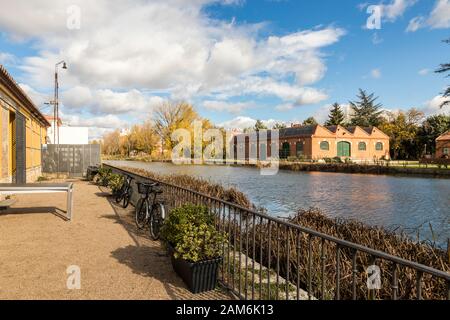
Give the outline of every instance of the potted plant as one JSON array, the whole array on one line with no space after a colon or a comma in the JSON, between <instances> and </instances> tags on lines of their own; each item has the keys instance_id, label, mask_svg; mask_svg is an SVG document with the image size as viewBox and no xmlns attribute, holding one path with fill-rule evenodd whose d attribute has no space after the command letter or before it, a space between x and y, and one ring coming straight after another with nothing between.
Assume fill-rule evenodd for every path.
<instances>
[{"instance_id":1,"label":"potted plant","mask_svg":"<svg viewBox=\"0 0 450 320\"><path fill-rule=\"evenodd\" d=\"M171 211L164 224L162 230L162 237L167 243L173 267L176 273L181 277L193 294L212 290L216 287L219 266L222 261L221 252L222 245L225 243L226 235L218 231L214 225L214 214L210 213L206 207L187 204L181 207L176 208Z\"/></svg>"}]
</instances>

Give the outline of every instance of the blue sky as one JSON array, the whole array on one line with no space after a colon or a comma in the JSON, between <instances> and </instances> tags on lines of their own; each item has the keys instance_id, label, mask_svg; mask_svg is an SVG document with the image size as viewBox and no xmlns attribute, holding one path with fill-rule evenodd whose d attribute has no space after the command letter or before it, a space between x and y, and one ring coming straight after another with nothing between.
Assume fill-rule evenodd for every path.
<instances>
[{"instance_id":1,"label":"blue sky","mask_svg":"<svg viewBox=\"0 0 450 320\"><path fill-rule=\"evenodd\" d=\"M115 128L132 125L152 116L152 111L166 99L187 100L193 103L202 116L230 127L246 127L256 119L292 122L314 116L321 120L326 117L328 105L336 101L346 105L361 87L378 95L385 108L393 110L415 107L423 109L427 114L449 112L438 108L440 94L449 80L433 72L440 63L448 62L450 47L441 41L450 37L450 0L332 1L256 0L128 1L126 5L119 1L58 1L38 0L31 5L23 0L13 2L0 0L3 9L0 15L0 60L39 106L49 99L52 91L52 71L56 62L64 58L69 63L69 70L61 76L63 111L65 120L73 125L92 126L91 135L96 136ZM365 26L370 14L366 13L368 5L378 5L381 13L381 30L368 30ZM24 19L18 21L7 16L9 10L24 11ZM80 28L67 28L67 19L80 17ZM73 4L81 15L67 9Z\"/></svg>"}]
</instances>

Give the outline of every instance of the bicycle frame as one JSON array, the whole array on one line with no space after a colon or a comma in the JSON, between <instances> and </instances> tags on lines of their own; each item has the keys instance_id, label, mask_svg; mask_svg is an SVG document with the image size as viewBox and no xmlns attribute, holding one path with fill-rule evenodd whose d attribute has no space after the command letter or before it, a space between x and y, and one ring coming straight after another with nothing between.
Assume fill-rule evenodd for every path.
<instances>
[{"instance_id":1,"label":"bicycle frame","mask_svg":"<svg viewBox=\"0 0 450 320\"><path fill-rule=\"evenodd\" d=\"M156 202L157 193L153 191L149 191L151 192L147 192L145 196L144 195L143 200L139 209L139 211L142 210L142 205L143 207L144 203L147 203L145 219L147 222L150 217L150 212L152 212L154 207L157 203ZM150 196L153 195L153 198L151 204L150 201ZM151 210L151 211L148 210L152 209Z\"/></svg>"}]
</instances>

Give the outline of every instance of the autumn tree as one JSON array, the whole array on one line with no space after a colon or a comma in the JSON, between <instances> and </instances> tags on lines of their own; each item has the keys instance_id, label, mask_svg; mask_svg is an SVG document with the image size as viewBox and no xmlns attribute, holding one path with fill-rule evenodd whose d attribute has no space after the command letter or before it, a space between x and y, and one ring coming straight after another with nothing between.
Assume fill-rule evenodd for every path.
<instances>
[{"instance_id":1,"label":"autumn tree","mask_svg":"<svg viewBox=\"0 0 450 320\"><path fill-rule=\"evenodd\" d=\"M332 126L343 125L344 119L345 118L344 114L340 105L336 102L331 107L327 122L324 124L327 126Z\"/></svg>"},{"instance_id":2,"label":"autumn tree","mask_svg":"<svg viewBox=\"0 0 450 320\"><path fill-rule=\"evenodd\" d=\"M119 154L120 150L120 132L118 129L104 135L103 138L103 153L107 155L115 155Z\"/></svg>"},{"instance_id":3,"label":"autumn tree","mask_svg":"<svg viewBox=\"0 0 450 320\"><path fill-rule=\"evenodd\" d=\"M201 118L192 105L185 102L176 103L170 102L165 102L155 111L155 131L159 137L163 145L166 152L170 152L176 143L176 141L172 141L172 134L178 129L186 129L191 132L191 136L193 139L194 125L193 127L195 121L201 121L203 130L212 128L212 124L209 120Z\"/></svg>"},{"instance_id":4,"label":"autumn tree","mask_svg":"<svg viewBox=\"0 0 450 320\"><path fill-rule=\"evenodd\" d=\"M359 89L359 93L356 101L350 101L350 106L353 111L353 115L351 121L351 125L364 127L379 126L382 122L381 116L383 112L381 109L382 105L376 102L379 97L375 97L374 93L368 94L365 90Z\"/></svg>"}]
</instances>

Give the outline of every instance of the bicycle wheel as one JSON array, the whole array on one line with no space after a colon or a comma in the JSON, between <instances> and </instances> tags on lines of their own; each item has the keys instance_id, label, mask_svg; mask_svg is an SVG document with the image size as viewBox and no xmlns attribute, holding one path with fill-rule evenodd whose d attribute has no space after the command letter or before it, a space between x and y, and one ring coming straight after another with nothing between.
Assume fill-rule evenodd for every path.
<instances>
[{"instance_id":1,"label":"bicycle wheel","mask_svg":"<svg viewBox=\"0 0 450 320\"><path fill-rule=\"evenodd\" d=\"M158 203L153 206L153 208L150 216L149 227L150 231L150 235L153 240L159 240L160 236L160 231L164 221L165 213L165 209L163 205L159 203Z\"/></svg>"},{"instance_id":2,"label":"bicycle wheel","mask_svg":"<svg viewBox=\"0 0 450 320\"><path fill-rule=\"evenodd\" d=\"M131 197L133 192L131 185L125 193L123 197L123 202L122 206L124 209L127 208L130 202Z\"/></svg>"},{"instance_id":3,"label":"bicycle wheel","mask_svg":"<svg viewBox=\"0 0 450 320\"><path fill-rule=\"evenodd\" d=\"M135 212L135 222L138 229L143 229L145 225L146 221L147 204L147 201L144 201L143 197L142 199L141 197L136 205Z\"/></svg>"},{"instance_id":4,"label":"bicycle wheel","mask_svg":"<svg viewBox=\"0 0 450 320\"><path fill-rule=\"evenodd\" d=\"M116 203L120 203L123 199L124 191L124 187L122 187L118 192L115 198Z\"/></svg>"}]
</instances>

